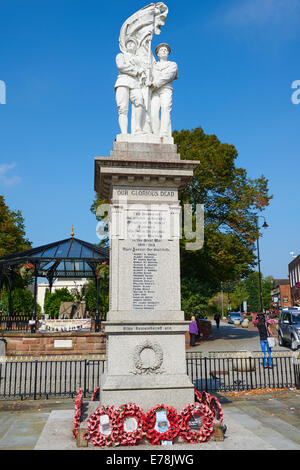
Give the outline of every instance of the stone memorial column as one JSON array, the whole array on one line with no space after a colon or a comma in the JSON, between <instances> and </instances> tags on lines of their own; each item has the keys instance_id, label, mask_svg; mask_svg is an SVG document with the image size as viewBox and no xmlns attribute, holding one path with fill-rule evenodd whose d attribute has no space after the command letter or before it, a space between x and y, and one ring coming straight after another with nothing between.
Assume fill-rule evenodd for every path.
<instances>
[{"instance_id":1,"label":"stone memorial column","mask_svg":"<svg viewBox=\"0 0 300 470\"><path fill-rule=\"evenodd\" d=\"M181 160L176 145L169 143L138 142L136 137L130 141L126 141L118 136L110 157L96 157L95 162L95 188L99 195L110 202L110 307L104 327L107 336L106 369L101 385L101 404L118 406L132 401L146 410L158 403L163 403L174 406L177 410L194 401L194 387L186 372L185 337L188 326L181 309L179 241L180 237L180 207L178 195L193 175L193 171L200 162Z\"/></svg>"}]
</instances>

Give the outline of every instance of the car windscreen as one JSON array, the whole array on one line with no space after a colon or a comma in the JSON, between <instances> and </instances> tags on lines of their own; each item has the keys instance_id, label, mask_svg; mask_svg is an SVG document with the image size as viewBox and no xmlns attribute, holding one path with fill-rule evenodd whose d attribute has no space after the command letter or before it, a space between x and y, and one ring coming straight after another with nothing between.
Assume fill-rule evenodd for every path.
<instances>
[{"instance_id":1,"label":"car windscreen","mask_svg":"<svg viewBox=\"0 0 300 470\"><path fill-rule=\"evenodd\" d=\"M239 317L242 315L239 313L231 313L230 316L234 316Z\"/></svg>"},{"instance_id":2,"label":"car windscreen","mask_svg":"<svg viewBox=\"0 0 300 470\"><path fill-rule=\"evenodd\" d=\"M295 324L300 324L300 313L296 314L292 314L292 323Z\"/></svg>"}]
</instances>

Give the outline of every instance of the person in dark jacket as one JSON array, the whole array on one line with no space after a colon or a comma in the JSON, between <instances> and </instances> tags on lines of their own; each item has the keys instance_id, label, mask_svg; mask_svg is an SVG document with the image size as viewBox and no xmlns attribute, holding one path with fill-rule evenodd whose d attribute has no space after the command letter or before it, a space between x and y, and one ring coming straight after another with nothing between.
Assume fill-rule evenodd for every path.
<instances>
[{"instance_id":1,"label":"person in dark jacket","mask_svg":"<svg viewBox=\"0 0 300 470\"><path fill-rule=\"evenodd\" d=\"M219 313L218 312L214 315L214 319L216 323L217 329L219 329L220 319L221 317Z\"/></svg>"},{"instance_id":2,"label":"person in dark jacket","mask_svg":"<svg viewBox=\"0 0 300 470\"><path fill-rule=\"evenodd\" d=\"M196 337L198 334L198 327L194 316L191 317L191 322L189 326L190 341L190 345L191 347L195 346L195 343Z\"/></svg>"},{"instance_id":3,"label":"person in dark jacket","mask_svg":"<svg viewBox=\"0 0 300 470\"><path fill-rule=\"evenodd\" d=\"M256 319L258 321L256 325L258 329L260 340L261 349L264 354L264 367L267 368L272 368L272 363L271 350L270 348L267 340L268 336L272 336L271 332L267 324L266 323L265 315L263 314L258 314ZM267 362L266 354L268 351L268 365Z\"/></svg>"}]
</instances>

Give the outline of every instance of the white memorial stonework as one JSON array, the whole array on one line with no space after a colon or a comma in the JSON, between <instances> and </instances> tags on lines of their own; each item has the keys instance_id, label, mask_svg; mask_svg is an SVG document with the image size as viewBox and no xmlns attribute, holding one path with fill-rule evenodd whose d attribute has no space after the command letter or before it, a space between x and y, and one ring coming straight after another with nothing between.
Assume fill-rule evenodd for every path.
<instances>
[{"instance_id":1,"label":"white memorial stonework","mask_svg":"<svg viewBox=\"0 0 300 470\"><path fill-rule=\"evenodd\" d=\"M180 410L184 405L194 402L194 387L186 372L185 345L185 333L188 329L181 306L180 277L180 255L179 250L181 211L178 197L180 192L190 180L199 162L181 160L171 134L172 81L177 77L177 64L166 62L171 48L165 43L156 48L159 58L157 65L151 53L152 36L159 33L166 20L168 9L163 3L149 5L133 15L123 25L120 36L121 53L117 60L119 74L116 84L116 94L121 132L116 139L110 157L95 157L95 189L102 199L108 200L110 204L109 224L110 242L110 307L104 327L107 336L106 369L101 385L100 404L118 406L132 401L146 410L158 403L166 403ZM132 133L128 134L128 103L132 102Z\"/></svg>"}]
</instances>

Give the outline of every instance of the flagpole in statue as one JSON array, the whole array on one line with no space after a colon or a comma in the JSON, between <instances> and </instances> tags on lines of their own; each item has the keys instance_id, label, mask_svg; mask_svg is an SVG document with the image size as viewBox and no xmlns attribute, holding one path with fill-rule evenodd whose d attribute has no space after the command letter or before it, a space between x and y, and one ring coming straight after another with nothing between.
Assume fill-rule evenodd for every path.
<instances>
[{"instance_id":1,"label":"flagpole in statue","mask_svg":"<svg viewBox=\"0 0 300 470\"><path fill-rule=\"evenodd\" d=\"M194 402L194 387L186 371L185 336L189 328L181 308L180 267L180 211L179 193L190 181L199 162L181 160L171 134L172 83L177 77L177 64L168 60L171 49L168 44L159 44L156 48L157 62L151 50L152 40L166 22L168 8L163 2L150 4L129 17L122 26L119 39L120 52L115 59L119 72L115 87L121 134L117 134L110 157L95 157L95 189L101 199L109 200L110 268L110 296L107 320L103 324L106 335L106 370L101 379L100 403L104 406L136 403L146 410L158 403L166 403L180 411L183 406ZM130 105L132 110L132 124L130 133L128 116Z\"/></svg>"}]
</instances>

